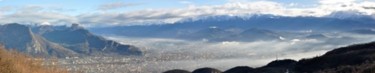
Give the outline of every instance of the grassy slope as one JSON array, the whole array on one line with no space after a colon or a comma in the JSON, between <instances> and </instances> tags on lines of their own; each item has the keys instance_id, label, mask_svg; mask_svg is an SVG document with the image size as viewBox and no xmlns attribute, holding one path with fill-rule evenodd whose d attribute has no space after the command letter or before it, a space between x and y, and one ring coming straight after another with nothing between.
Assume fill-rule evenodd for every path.
<instances>
[{"instance_id":1,"label":"grassy slope","mask_svg":"<svg viewBox=\"0 0 375 73\"><path fill-rule=\"evenodd\" d=\"M55 66L43 66L41 60L36 60L32 58L27 56L27 55L22 54L12 51L8 51L6 50L2 47L0 47L0 73L68 73L68 71L58 68Z\"/></svg>"}]
</instances>

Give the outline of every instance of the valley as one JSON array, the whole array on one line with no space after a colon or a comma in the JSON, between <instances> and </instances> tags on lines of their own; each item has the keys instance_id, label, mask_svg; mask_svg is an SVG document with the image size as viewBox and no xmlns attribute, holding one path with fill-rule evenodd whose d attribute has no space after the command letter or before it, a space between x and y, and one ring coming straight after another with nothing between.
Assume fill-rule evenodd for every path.
<instances>
[{"instance_id":1,"label":"valley","mask_svg":"<svg viewBox=\"0 0 375 73\"><path fill-rule=\"evenodd\" d=\"M218 69L222 71L238 66L261 67L274 60L291 59L297 60L305 58L310 58L324 54L328 51L332 49L349 45L354 44L353 42L330 43L333 41L328 41L321 39L311 40L301 39L301 41L285 40L264 41L248 42L220 42L198 41L192 41L173 39L151 38L133 38L129 37L109 36L104 36L107 38L112 40L116 40L123 44L131 44L143 48L144 56L140 57L87 57L60 59L61 64L72 70L86 70L90 73L95 72L101 73L106 72L122 73L123 72L160 73L167 70L178 69L182 69L192 71L197 68L210 67ZM363 43L370 42L374 40L361 40L364 39L372 39L374 35L360 36L353 35L348 37L357 38L356 41L358 43ZM275 46L266 46L271 44Z\"/></svg>"}]
</instances>

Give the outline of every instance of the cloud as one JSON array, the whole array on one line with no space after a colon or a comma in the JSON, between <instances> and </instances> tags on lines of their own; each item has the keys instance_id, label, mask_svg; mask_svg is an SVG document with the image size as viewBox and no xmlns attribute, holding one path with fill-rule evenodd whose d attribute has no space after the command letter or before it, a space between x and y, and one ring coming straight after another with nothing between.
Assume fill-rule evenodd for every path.
<instances>
[{"instance_id":1,"label":"cloud","mask_svg":"<svg viewBox=\"0 0 375 73\"><path fill-rule=\"evenodd\" d=\"M40 6L30 5L32 6L27 6L21 7L19 10L18 8L19 12L30 13L39 12L45 9L44 7Z\"/></svg>"},{"instance_id":2,"label":"cloud","mask_svg":"<svg viewBox=\"0 0 375 73\"><path fill-rule=\"evenodd\" d=\"M101 5L96 9L101 10L109 10L123 8L127 7L140 5L141 4L131 3L115 2L112 2L114 3L109 3Z\"/></svg>"},{"instance_id":3,"label":"cloud","mask_svg":"<svg viewBox=\"0 0 375 73\"><path fill-rule=\"evenodd\" d=\"M79 16L78 15L79 19L85 19L81 22L87 24L104 24L102 23L118 25L119 24L137 24L158 23L173 23L180 20L187 18L192 18L202 16L222 15L233 14L235 15L240 14L246 14L260 12L267 14L274 11L280 11L280 9L283 9L281 5L275 2L259 1L260 2L244 3L229 3L224 5L204 6L191 6L187 8L173 9L150 9L137 11L120 13L115 14L111 13L99 13L87 14L83 14Z\"/></svg>"},{"instance_id":4,"label":"cloud","mask_svg":"<svg viewBox=\"0 0 375 73\"><path fill-rule=\"evenodd\" d=\"M362 7L365 9L375 9L375 7Z\"/></svg>"},{"instance_id":5,"label":"cloud","mask_svg":"<svg viewBox=\"0 0 375 73\"><path fill-rule=\"evenodd\" d=\"M58 12L48 11L45 10L49 10L43 7L37 6L23 6L25 7L18 8L14 8L15 11L11 13L7 14L4 14L0 15L0 22L1 24L10 23L25 23L29 24L30 23L34 24L35 23L39 24L48 22L49 23L57 25L60 25L74 23L78 22L78 18L77 20L76 17L64 14Z\"/></svg>"},{"instance_id":6,"label":"cloud","mask_svg":"<svg viewBox=\"0 0 375 73\"><path fill-rule=\"evenodd\" d=\"M14 7L10 6L4 6L0 7L0 12L6 12L10 11L14 9Z\"/></svg>"},{"instance_id":7,"label":"cloud","mask_svg":"<svg viewBox=\"0 0 375 73\"><path fill-rule=\"evenodd\" d=\"M356 2L356 0L319 0L319 3L324 4L350 4Z\"/></svg>"},{"instance_id":8,"label":"cloud","mask_svg":"<svg viewBox=\"0 0 375 73\"><path fill-rule=\"evenodd\" d=\"M22 23L43 23L47 22L52 23L56 25L61 25L66 24L75 23L75 17L69 16L63 14L50 12L42 12L26 13L26 14L24 13L18 12L13 14L7 15L2 15L0 18L0 23L15 23L13 22Z\"/></svg>"},{"instance_id":9,"label":"cloud","mask_svg":"<svg viewBox=\"0 0 375 73\"><path fill-rule=\"evenodd\" d=\"M84 14L78 17L79 19L83 19L81 22L85 24L95 24L99 25L99 24L122 25L131 25L159 23L173 23L184 19L191 18L198 18L206 16L225 15L241 16L245 15L260 14L270 14L284 16L314 16L319 17L326 16L334 12L341 11L352 11L361 12L369 15L374 14L374 10L364 8L365 6L367 7L375 5L374 2L365 1L361 2L355 2L355 0L348 0L344 1L340 0L320 0L320 5L314 7L304 8L291 8L289 4L283 4L275 2L269 1L264 1L242 2L235 2L235 1L221 5L201 6L195 6L193 5L186 8L170 9L151 9L119 13L115 14L111 13L102 13Z\"/></svg>"},{"instance_id":10,"label":"cloud","mask_svg":"<svg viewBox=\"0 0 375 73\"><path fill-rule=\"evenodd\" d=\"M194 4L192 2L184 0L180 0L182 1L179 1L179 3L184 4L188 4L189 5Z\"/></svg>"},{"instance_id":11,"label":"cloud","mask_svg":"<svg viewBox=\"0 0 375 73\"><path fill-rule=\"evenodd\" d=\"M48 21L52 23L63 23L64 20L65 23L74 22L85 24L85 26L99 26L122 25L142 25L164 23L174 23L186 19L197 19L208 16L222 15L239 16L250 16L254 14L270 14L284 16L310 16L321 17L326 16L332 13L340 11L349 11L360 12L364 14L371 15L375 15L375 10L370 8L375 6L375 2L371 1L339 0L319 0L319 5L311 7L307 7L299 8L292 5L296 4L286 4L270 1L240 1L236 0L225 4L219 5L210 5L200 6L190 5L184 8L158 9L147 9L134 11L114 12L90 12L78 14L77 16L68 15L58 11L52 12L47 8L35 6L27 6L24 8L20 8L16 10L17 12L10 14L2 14L0 18L4 19L7 18L7 20L0 20L0 22L14 22L23 21L37 22L39 23ZM101 5L96 9L101 10L105 10L103 11L138 5L140 4L129 3L115 2ZM184 3L190 3L188 2L183 2L186 0L180 0ZM31 19L29 20L25 18Z\"/></svg>"}]
</instances>

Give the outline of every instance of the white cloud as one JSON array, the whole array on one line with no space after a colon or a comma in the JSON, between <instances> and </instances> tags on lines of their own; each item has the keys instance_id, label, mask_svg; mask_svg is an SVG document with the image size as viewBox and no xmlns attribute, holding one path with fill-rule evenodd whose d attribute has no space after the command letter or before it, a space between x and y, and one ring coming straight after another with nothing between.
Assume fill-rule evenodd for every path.
<instances>
[{"instance_id":1,"label":"white cloud","mask_svg":"<svg viewBox=\"0 0 375 73\"><path fill-rule=\"evenodd\" d=\"M37 23L50 22L57 25L58 24L74 23L76 21L75 18L75 17L64 15L59 13L45 12L26 13L18 13L18 12L13 14L7 15L2 15L0 19L0 23L12 23L16 22L21 23Z\"/></svg>"},{"instance_id":2,"label":"white cloud","mask_svg":"<svg viewBox=\"0 0 375 73\"><path fill-rule=\"evenodd\" d=\"M285 16L314 16L319 17L328 15L333 12L342 11L348 11L361 12L369 15L374 14L375 10L370 8L375 8L375 2L371 1L339 0L320 0L319 5L312 7L307 8L303 8L293 7L294 4L284 4L276 2L268 1L239 1L241 2L235 1L231 2L221 5L197 6L191 5L185 8L165 9L148 9L135 11L121 12L101 12L83 13L76 16L69 15L57 12L51 12L42 7L34 6L29 6L26 8L20 8L17 12L10 14L6 14L0 13L1 17L0 23L11 22L26 22L26 21L39 23L46 22L51 22L51 24L58 23L66 22L67 23L72 22L76 22L84 24L88 24L85 26L96 26L119 25L133 25L144 24L167 23L173 23L184 19L191 18L197 18L206 16L223 15L229 15L238 16L256 14L271 14ZM136 4L118 3L110 3L102 5L97 9L102 10L107 10L119 8L129 6L135 5ZM184 3L190 3L188 2L181 2Z\"/></svg>"},{"instance_id":3,"label":"white cloud","mask_svg":"<svg viewBox=\"0 0 375 73\"><path fill-rule=\"evenodd\" d=\"M290 8L290 4L283 4L275 2L269 1L264 1L242 2L234 1L223 5L201 6L190 6L186 8L172 9L152 9L120 13L116 14L110 13L98 13L81 15L79 19L85 19L82 23L89 24L106 24L119 25L136 24L159 23L172 23L183 19L190 18L195 18L204 16L225 15L232 15L239 16L243 15L260 14L271 14L285 16L315 16L319 17L328 15L333 12L342 11L353 11L362 12L366 14L374 14L374 10L365 9L362 7L366 6L370 7L375 5L374 2L366 1L359 2L355 2L355 0L345 0L347 1L339 0L321 0L319 5L314 7L306 8Z\"/></svg>"},{"instance_id":4,"label":"white cloud","mask_svg":"<svg viewBox=\"0 0 375 73\"><path fill-rule=\"evenodd\" d=\"M319 3L324 4L350 4L356 2L356 0L319 0Z\"/></svg>"},{"instance_id":5,"label":"white cloud","mask_svg":"<svg viewBox=\"0 0 375 73\"><path fill-rule=\"evenodd\" d=\"M50 25L52 24L48 22L45 22L41 23L41 25Z\"/></svg>"},{"instance_id":6,"label":"white cloud","mask_svg":"<svg viewBox=\"0 0 375 73\"><path fill-rule=\"evenodd\" d=\"M137 24L161 22L162 23L166 22L167 23L171 23L187 18L192 18L202 16L223 15L231 14L236 15L248 14L253 13L257 13L262 12L260 13L268 14L275 13L275 11L279 12L283 11L280 9L284 9L281 5L275 2L261 1L257 2L245 3L229 3L224 5L204 6L191 6L187 8L179 9L156 9L158 10L152 9L144 10L129 12L120 13L116 14L110 13L103 13L85 14L78 16L81 19L85 19L81 22L89 24L91 23L98 24L106 24L110 23L117 24Z\"/></svg>"},{"instance_id":7,"label":"white cloud","mask_svg":"<svg viewBox=\"0 0 375 73\"><path fill-rule=\"evenodd\" d=\"M26 7L16 8L16 11L8 14L4 14L0 15L0 22L1 24L10 23L36 23L41 24L47 22L52 23L50 24L60 25L70 23L68 24L73 23L79 22L78 21L75 16L71 16L57 12L44 11L45 9L45 8L38 6L24 6Z\"/></svg>"},{"instance_id":8,"label":"white cloud","mask_svg":"<svg viewBox=\"0 0 375 73\"><path fill-rule=\"evenodd\" d=\"M179 1L179 3L184 4L190 4L188 5L192 4L192 2L184 0L180 0L182 1Z\"/></svg>"},{"instance_id":9,"label":"white cloud","mask_svg":"<svg viewBox=\"0 0 375 73\"><path fill-rule=\"evenodd\" d=\"M2 6L4 7L0 7L0 12L7 12L13 10L14 8L10 6Z\"/></svg>"},{"instance_id":10,"label":"white cloud","mask_svg":"<svg viewBox=\"0 0 375 73\"><path fill-rule=\"evenodd\" d=\"M119 2L115 2L113 3L109 3L101 5L96 9L101 10L109 10L123 8L131 6L141 5L140 4L132 3L127 3Z\"/></svg>"}]
</instances>

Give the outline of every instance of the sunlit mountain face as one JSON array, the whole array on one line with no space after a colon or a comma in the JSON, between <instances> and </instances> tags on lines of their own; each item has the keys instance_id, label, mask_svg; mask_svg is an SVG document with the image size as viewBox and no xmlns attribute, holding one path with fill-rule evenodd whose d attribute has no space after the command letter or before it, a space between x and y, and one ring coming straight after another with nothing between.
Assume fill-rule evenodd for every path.
<instances>
[{"instance_id":1,"label":"sunlit mountain face","mask_svg":"<svg viewBox=\"0 0 375 73\"><path fill-rule=\"evenodd\" d=\"M346 65L359 72L365 72L366 69L361 69L362 67L372 65L373 57L371 53L375 53L371 42L375 41L375 0L369 0L254 0L161 0L157 1L139 0L127 0L123 1L115 0L109 1L99 0L81 1L65 0L47 1L32 0L28 1L14 0L0 0L0 43L9 50L14 50L33 57L39 57L47 59L52 58L57 58L57 64L72 72L95 73L160 73L169 71L172 73L210 73L214 72L233 73L283 73L287 72L294 73L309 73L318 71L337 72L331 69L337 70L346 69ZM344 57L348 57L348 62L335 62L343 59ZM365 44L346 47L348 45L367 43Z\"/></svg>"}]
</instances>

